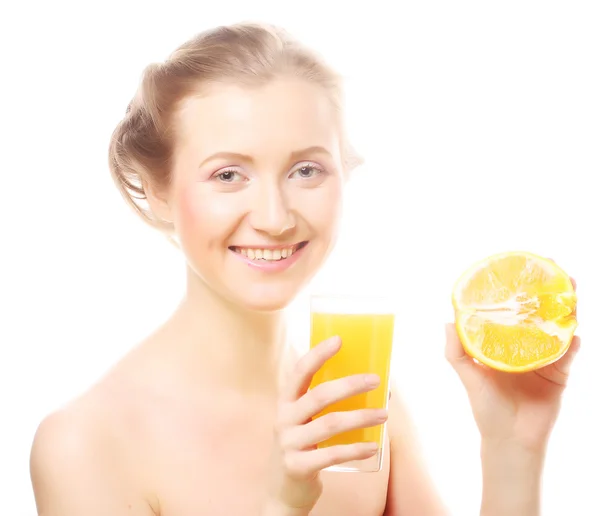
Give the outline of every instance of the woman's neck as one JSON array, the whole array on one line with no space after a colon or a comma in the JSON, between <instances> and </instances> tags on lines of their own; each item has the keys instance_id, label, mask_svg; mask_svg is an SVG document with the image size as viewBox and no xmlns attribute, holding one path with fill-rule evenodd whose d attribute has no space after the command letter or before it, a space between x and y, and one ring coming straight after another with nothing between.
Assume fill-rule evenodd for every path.
<instances>
[{"instance_id":1,"label":"woman's neck","mask_svg":"<svg viewBox=\"0 0 600 516\"><path fill-rule=\"evenodd\" d=\"M246 389L269 387L275 385L285 349L285 321L283 312L264 313L248 311L228 301L209 288L202 280L189 270L186 295L168 324L169 329L177 343L177 347L184 358L202 369L203 375L208 375L221 383Z\"/></svg>"}]
</instances>

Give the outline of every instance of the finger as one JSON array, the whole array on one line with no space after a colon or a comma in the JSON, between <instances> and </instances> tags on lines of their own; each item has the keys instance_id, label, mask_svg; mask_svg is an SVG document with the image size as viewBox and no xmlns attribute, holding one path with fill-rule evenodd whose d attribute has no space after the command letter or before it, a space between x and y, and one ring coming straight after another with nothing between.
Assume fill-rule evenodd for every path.
<instances>
[{"instance_id":1,"label":"finger","mask_svg":"<svg viewBox=\"0 0 600 516\"><path fill-rule=\"evenodd\" d=\"M579 351L581 346L581 341L579 336L574 336L568 350L559 360L554 363L555 369L564 377L565 381L570 372L573 362Z\"/></svg>"},{"instance_id":2,"label":"finger","mask_svg":"<svg viewBox=\"0 0 600 516\"><path fill-rule=\"evenodd\" d=\"M471 357L466 353L458 335L454 324L446 324L446 343L445 354L446 358L456 372L467 389L470 390L479 379L481 374L481 370L487 368L483 364L475 363Z\"/></svg>"},{"instance_id":3,"label":"finger","mask_svg":"<svg viewBox=\"0 0 600 516\"><path fill-rule=\"evenodd\" d=\"M445 355L447 360L453 365L467 358L471 358L466 353L457 333L455 325L451 323L447 323L445 327L446 337L446 342Z\"/></svg>"},{"instance_id":4,"label":"finger","mask_svg":"<svg viewBox=\"0 0 600 516\"><path fill-rule=\"evenodd\" d=\"M294 478L309 478L325 468L356 460L364 460L376 454L380 447L375 443L355 443L346 445L338 445L307 451L299 451L286 455L285 460L285 464L288 475Z\"/></svg>"},{"instance_id":5,"label":"finger","mask_svg":"<svg viewBox=\"0 0 600 516\"><path fill-rule=\"evenodd\" d=\"M304 450L312 447L328 439L344 432L364 428L374 427L385 423L388 417L388 412L384 409L361 409L357 410L342 412L333 412L320 417L305 425L293 427L284 438L282 445L288 449L299 449Z\"/></svg>"},{"instance_id":6,"label":"finger","mask_svg":"<svg viewBox=\"0 0 600 516\"><path fill-rule=\"evenodd\" d=\"M447 324L446 327L447 336L446 355L447 360L453 365L459 365L459 367L465 365L470 368L474 365L476 371L477 369L486 370L491 370L491 368L475 359L467 354L460 340L454 324Z\"/></svg>"},{"instance_id":7,"label":"finger","mask_svg":"<svg viewBox=\"0 0 600 516\"><path fill-rule=\"evenodd\" d=\"M312 380L313 375L322 367L324 363L338 352L341 346L341 339L336 336L323 341L313 348L300 359L296 365L287 388L282 391L282 400L292 402L296 400L301 396L306 393Z\"/></svg>"},{"instance_id":8,"label":"finger","mask_svg":"<svg viewBox=\"0 0 600 516\"><path fill-rule=\"evenodd\" d=\"M359 374L325 382L315 387L302 396L295 404L292 424L301 424L307 421L333 403L346 399L354 395L370 391L378 387L380 383L380 379L378 375L370 374Z\"/></svg>"}]
</instances>

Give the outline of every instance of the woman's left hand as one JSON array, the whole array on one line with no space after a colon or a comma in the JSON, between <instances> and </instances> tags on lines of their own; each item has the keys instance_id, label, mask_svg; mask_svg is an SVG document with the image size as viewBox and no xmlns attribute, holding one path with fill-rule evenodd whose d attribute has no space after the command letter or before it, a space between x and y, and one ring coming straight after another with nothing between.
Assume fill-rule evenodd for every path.
<instances>
[{"instance_id":1,"label":"woman's left hand","mask_svg":"<svg viewBox=\"0 0 600 516\"><path fill-rule=\"evenodd\" d=\"M466 354L452 323L446 327L446 357L459 376L467 392L475 419L484 442L509 443L530 451L544 452L553 427L559 413L562 394L566 386L572 362L580 347L580 337L574 337L566 354L556 362L537 370L525 373L508 373L495 370L476 362Z\"/></svg>"}]
</instances>

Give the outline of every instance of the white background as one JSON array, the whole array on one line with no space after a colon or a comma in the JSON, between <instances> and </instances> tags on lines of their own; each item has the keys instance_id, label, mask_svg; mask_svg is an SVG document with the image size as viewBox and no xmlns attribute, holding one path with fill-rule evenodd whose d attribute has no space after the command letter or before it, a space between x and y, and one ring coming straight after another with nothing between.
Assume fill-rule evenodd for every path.
<instances>
[{"instance_id":1,"label":"white background","mask_svg":"<svg viewBox=\"0 0 600 516\"><path fill-rule=\"evenodd\" d=\"M401 302L394 372L416 422L426 460L445 500L456 516L478 515L480 488L478 437L464 391L443 358L443 324L451 318L450 293L454 280L472 262L498 251L522 249L550 256L579 281L579 331L584 342L549 449L544 486L544 516L599 515L598 488L600 388L595 367L600 361L600 265L599 236L600 20L595 1L444 1L366 2L351 6L329 2L201 2L104 1L99 3L55 1L5 4L0 13L1 164L0 345L0 513L12 516L35 515L28 470L29 447L36 428L43 416L81 392L170 312L182 292L183 266L175 250L132 215L111 183L107 166L107 140L135 90L143 66L163 58L188 37L213 25L250 19L278 23L318 50L347 77L349 130L366 161L349 188L346 224L339 247L318 281L323 289L343 282L357 292L383 286L395 292ZM300 303L290 313L299 332L304 328L306 313Z\"/></svg>"}]
</instances>

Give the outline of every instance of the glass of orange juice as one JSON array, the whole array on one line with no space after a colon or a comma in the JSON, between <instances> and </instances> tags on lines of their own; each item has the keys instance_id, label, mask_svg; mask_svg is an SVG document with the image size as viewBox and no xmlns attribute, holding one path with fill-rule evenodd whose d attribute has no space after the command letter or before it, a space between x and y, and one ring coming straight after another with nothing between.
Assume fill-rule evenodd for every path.
<instances>
[{"instance_id":1,"label":"glass of orange juice","mask_svg":"<svg viewBox=\"0 0 600 516\"><path fill-rule=\"evenodd\" d=\"M333 336L340 336L342 343L340 351L326 363L313 377L311 388L321 383L356 374L374 373L380 377L381 383L376 389L335 403L326 408L318 417L328 413L370 408L387 408L390 388L390 371L395 317L391 300L387 298L355 296L311 296L311 319L310 344L311 348ZM319 447L362 442L376 442L379 446L379 451L372 458L326 468L331 471L360 472L376 472L381 470L385 444L386 424L344 432L320 443Z\"/></svg>"}]
</instances>

